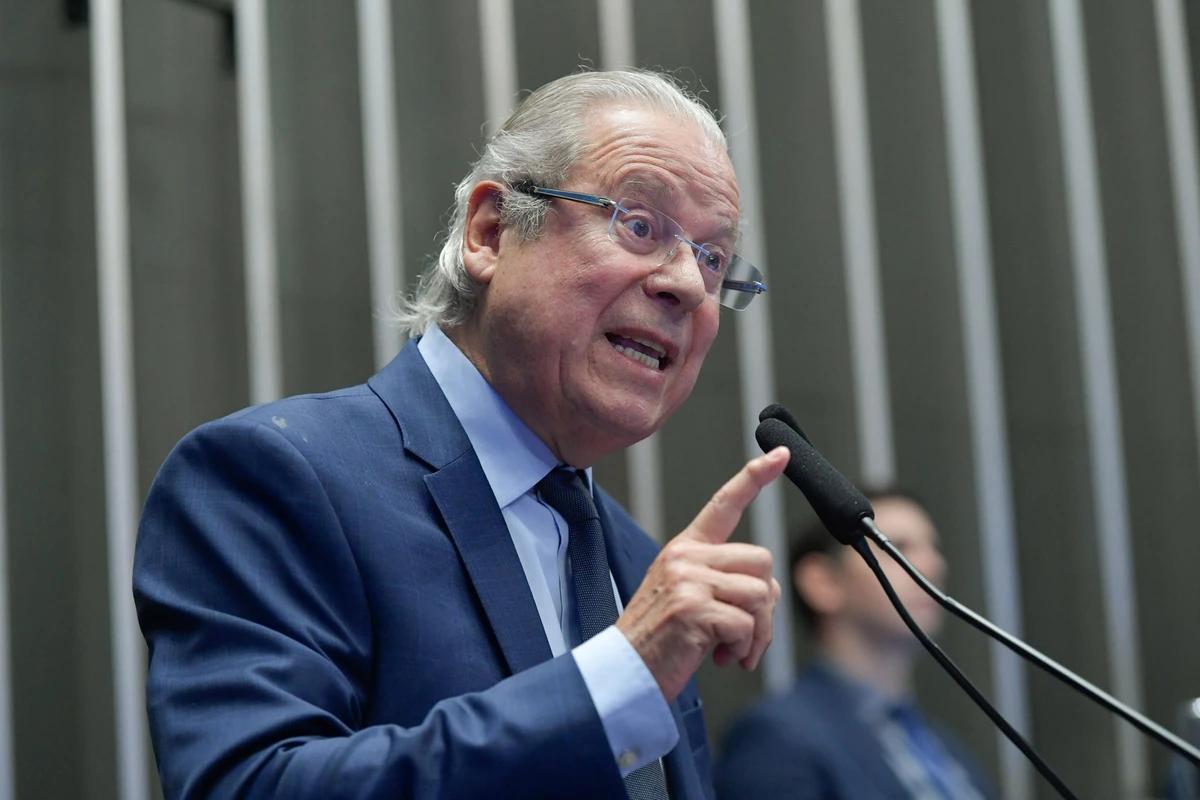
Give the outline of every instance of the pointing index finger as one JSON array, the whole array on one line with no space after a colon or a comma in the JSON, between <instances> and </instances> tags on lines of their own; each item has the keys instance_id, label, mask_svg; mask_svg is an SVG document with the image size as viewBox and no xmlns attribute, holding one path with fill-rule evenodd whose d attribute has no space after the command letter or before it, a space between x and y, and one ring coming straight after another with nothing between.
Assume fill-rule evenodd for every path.
<instances>
[{"instance_id":1,"label":"pointing index finger","mask_svg":"<svg viewBox=\"0 0 1200 800\"><path fill-rule=\"evenodd\" d=\"M717 491L681 535L700 541L715 544L725 543L739 521L744 511L762 489L781 474L788 463L791 454L785 446L779 446L767 453L751 460Z\"/></svg>"}]
</instances>

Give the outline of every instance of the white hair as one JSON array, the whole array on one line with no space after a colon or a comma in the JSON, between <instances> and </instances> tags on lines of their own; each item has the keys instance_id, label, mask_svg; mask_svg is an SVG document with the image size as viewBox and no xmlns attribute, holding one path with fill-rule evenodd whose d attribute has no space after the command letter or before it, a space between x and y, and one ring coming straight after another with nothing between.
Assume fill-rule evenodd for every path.
<instances>
[{"instance_id":1,"label":"white hair","mask_svg":"<svg viewBox=\"0 0 1200 800\"><path fill-rule=\"evenodd\" d=\"M513 227L525 241L539 236L548 204L548 200L514 191L511 187L526 180L545 187L559 187L590 144L589 115L600 107L624 104L650 108L692 123L723 150L727 150L727 141L712 111L671 76L643 69L576 73L551 81L530 94L486 144L468 174L456 185L453 212L439 256L422 274L414 294L400 300L393 320L409 337L421 335L432 324L450 328L469 320L478 298L479 287L466 271L463 260L463 246L469 198L475 186L490 179L508 188L501 202L501 224Z\"/></svg>"}]
</instances>

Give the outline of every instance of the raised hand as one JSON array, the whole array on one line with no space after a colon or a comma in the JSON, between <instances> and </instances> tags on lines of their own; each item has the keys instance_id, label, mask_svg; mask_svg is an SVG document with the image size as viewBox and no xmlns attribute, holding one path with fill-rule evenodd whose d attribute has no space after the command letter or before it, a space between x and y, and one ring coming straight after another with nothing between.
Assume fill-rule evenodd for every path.
<instances>
[{"instance_id":1,"label":"raised hand","mask_svg":"<svg viewBox=\"0 0 1200 800\"><path fill-rule=\"evenodd\" d=\"M781 593L773 574L771 552L756 545L727 542L744 511L763 488L781 474L789 459L788 448L780 447L749 462L712 496L693 521L664 547L647 572L643 582L616 623L649 668L669 702L676 697L710 651L719 666L736 659L744 669L754 669L771 640L774 607Z\"/></svg>"}]
</instances>

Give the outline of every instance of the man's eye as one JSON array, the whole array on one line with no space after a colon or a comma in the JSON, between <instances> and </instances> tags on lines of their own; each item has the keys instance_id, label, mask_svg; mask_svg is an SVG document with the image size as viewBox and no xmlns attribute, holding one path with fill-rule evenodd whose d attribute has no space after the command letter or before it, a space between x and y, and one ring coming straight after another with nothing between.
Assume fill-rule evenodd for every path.
<instances>
[{"instance_id":1,"label":"man's eye","mask_svg":"<svg viewBox=\"0 0 1200 800\"><path fill-rule=\"evenodd\" d=\"M653 238L654 234L654 227L648 219L640 217L629 217L624 223L626 230L635 237L641 239Z\"/></svg>"},{"instance_id":2,"label":"man's eye","mask_svg":"<svg viewBox=\"0 0 1200 800\"><path fill-rule=\"evenodd\" d=\"M719 251L705 247L701 249L700 258L700 263L709 270L715 273L722 273L727 265L728 261L724 255Z\"/></svg>"}]
</instances>

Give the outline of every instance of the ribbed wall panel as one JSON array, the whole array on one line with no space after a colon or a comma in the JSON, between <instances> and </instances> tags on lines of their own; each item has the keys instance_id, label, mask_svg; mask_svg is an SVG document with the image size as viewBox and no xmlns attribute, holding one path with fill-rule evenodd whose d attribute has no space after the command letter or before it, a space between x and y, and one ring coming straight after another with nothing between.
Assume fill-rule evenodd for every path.
<instances>
[{"instance_id":1,"label":"ribbed wall panel","mask_svg":"<svg viewBox=\"0 0 1200 800\"><path fill-rule=\"evenodd\" d=\"M1200 646L1187 632L1200 615L1199 549L1178 513L1200 501L1197 352L1196 72L1200 16L1190 4L992 0L759 0L358 2L243 0L225 5L253 24L230 27L220 4L170 0L93 3L91 25L65 22L64 3L14 4L0 29L0 447L3 651L11 655L0 697L10 696L14 796L120 798L158 793L129 711L130 639L122 634L128 519L170 447L189 428L260 398L359 382L396 343L379 314L382 296L409 289L437 251L454 184L519 94L583 64L664 67L724 111L744 181L747 246L766 262L770 314L723 315L721 332L691 399L648 445L597 463L597 478L664 538L676 532L744 461L757 403L778 399L794 409L819 447L852 478L895 479L927 498L952 567L948 587L962 601L1010 620L1033 643L1102 686L1144 700L1146 712L1167 724L1178 700L1195 695ZM1037 673L1024 684L975 632L951 624L941 639L979 684L1027 717L1032 740L1082 797L1158 790L1168 759ZM923 665L918 690L929 707L956 728L1012 798L1028 796L1028 773L1001 748L991 727L940 673ZM92 113L95 36L119 6L127 165L112 172L113 118ZM734 715L791 665L785 635L767 676L705 666L699 677L714 745ZM735 539L768 541L782 559L781 536L812 520L800 495L783 485L773 507L748 514ZM120 197L126 179L128 305L120 301ZM797 655L812 650L796 628Z\"/></svg>"}]
</instances>

